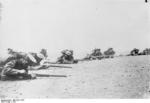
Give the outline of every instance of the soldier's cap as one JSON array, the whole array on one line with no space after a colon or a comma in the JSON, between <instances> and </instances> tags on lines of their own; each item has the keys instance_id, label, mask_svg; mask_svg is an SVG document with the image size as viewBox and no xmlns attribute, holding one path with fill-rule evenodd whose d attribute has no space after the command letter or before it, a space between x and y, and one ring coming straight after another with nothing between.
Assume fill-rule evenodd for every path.
<instances>
[{"instance_id":1,"label":"soldier's cap","mask_svg":"<svg viewBox=\"0 0 150 103\"><path fill-rule=\"evenodd\" d=\"M30 54L28 53L27 55L28 59L34 63L37 63L36 59Z\"/></svg>"}]
</instances>

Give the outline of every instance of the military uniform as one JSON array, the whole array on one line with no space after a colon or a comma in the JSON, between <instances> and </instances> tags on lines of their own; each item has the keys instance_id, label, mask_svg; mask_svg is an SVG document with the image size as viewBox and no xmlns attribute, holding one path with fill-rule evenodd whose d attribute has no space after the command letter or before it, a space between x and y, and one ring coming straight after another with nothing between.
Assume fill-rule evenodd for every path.
<instances>
[{"instance_id":1,"label":"military uniform","mask_svg":"<svg viewBox=\"0 0 150 103\"><path fill-rule=\"evenodd\" d=\"M73 52L72 50L64 50L60 53L62 53L62 55L59 59L58 57L57 63L69 64L76 63L79 61L75 60L74 61Z\"/></svg>"},{"instance_id":2,"label":"military uniform","mask_svg":"<svg viewBox=\"0 0 150 103\"><path fill-rule=\"evenodd\" d=\"M42 60L44 60L44 56L42 54L34 53L30 53L34 58L36 61L36 63L33 63L30 65L35 66L40 65Z\"/></svg>"},{"instance_id":3,"label":"military uniform","mask_svg":"<svg viewBox=\"0 0 150 103\"><path fill-rule=\"evenodd\" d=\"M29 61L27 60L23 57L21 58L16 58L18 59L14 58L9 58L9 60L4 66L2 70L0 75L1 79L1 80L14 79L31 79L32 77L32 75L27 73L29 72L28 71Z\"/></svg>"}]
</instances>

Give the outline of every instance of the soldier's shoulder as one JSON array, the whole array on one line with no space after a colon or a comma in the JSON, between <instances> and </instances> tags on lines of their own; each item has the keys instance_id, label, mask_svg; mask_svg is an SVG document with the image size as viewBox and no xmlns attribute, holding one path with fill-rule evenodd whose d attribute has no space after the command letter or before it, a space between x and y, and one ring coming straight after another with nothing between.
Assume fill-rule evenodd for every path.
<instances>
[{"instance_id":1,"label":"soldier's shoulder","mask_svg":"<svg viewBox=\"0 0 150 103\"><path fill-rule=\"evenodd\" d=\"M14 56L10 56L6 59L5 63L7 63L11 61L14 61L16 58Z\"/></svg>"}]
</instances>

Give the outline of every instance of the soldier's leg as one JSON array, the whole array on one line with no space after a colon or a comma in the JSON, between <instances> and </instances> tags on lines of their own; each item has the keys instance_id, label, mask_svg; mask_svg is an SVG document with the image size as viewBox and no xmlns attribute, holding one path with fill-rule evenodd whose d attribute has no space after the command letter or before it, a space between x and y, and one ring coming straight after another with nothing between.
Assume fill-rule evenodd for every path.
<instances>
[{"instance_id":1,"label":"soldier's leg","mask_svg":"<svg viewBox=\"0 0 150 103\"><path fill-rule=\"evenodd\" d=\"M9 74L11 75L5 75L1 76L1 78L0 79L4 81L7 80L23 80L32 79L36 79L36 75L34 74L21 74L13 75Z\"/></svg>"},{"instance_id":2,"label":"soldier's leg","mask_svg":"<svg viewBox=\"0 0 150 103\"><path fill-rule=\"evenodd\" d=\"M31 74L25 73L21 74L16 71L18 70L8 68L4 68L1 73L1 80L9 80L22 79L34 79L37 77Z\"/></svg>"}]
</instances>

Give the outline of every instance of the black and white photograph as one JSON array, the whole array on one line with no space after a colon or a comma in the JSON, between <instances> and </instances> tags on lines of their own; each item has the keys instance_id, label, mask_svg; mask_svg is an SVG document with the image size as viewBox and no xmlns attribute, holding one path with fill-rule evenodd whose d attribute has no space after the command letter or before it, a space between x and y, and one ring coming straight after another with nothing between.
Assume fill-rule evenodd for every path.
<instances>
[{"instance_id":1,"label":"black and white photograph","mask_svg":"<svg viewBox=\"0 0 150 103\"><path fill-rule=\"evenodd\" d=\"M9 99L86 99L150 99L150 17L150 0L0 0L0 98L2 103L11 103L6 100Z\"/></svg>"}]
</instances>

